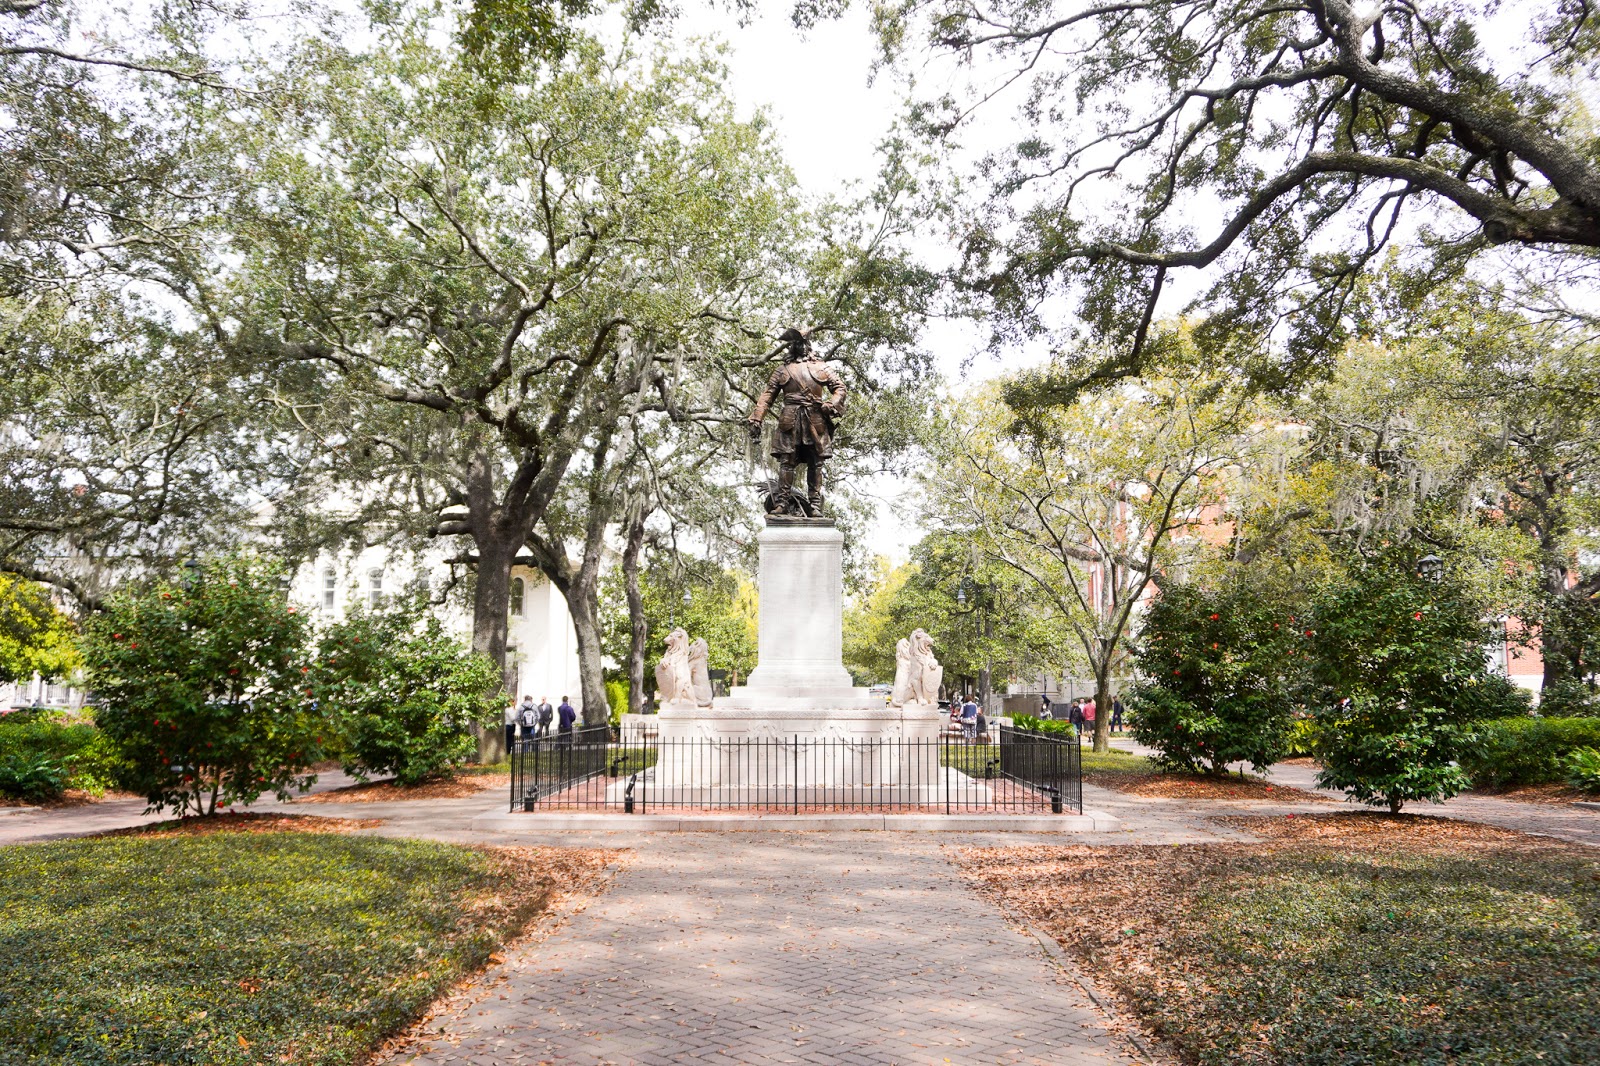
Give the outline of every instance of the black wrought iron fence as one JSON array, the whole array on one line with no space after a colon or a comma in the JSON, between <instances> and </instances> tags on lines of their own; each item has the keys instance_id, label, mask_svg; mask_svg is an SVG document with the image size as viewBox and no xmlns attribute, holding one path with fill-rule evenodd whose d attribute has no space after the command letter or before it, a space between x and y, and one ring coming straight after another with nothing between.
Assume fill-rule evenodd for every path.
<instances>
[{"instance_id":1,"label":"black wrought iron fence","mask_svg":"<svg viewBox=\"0 0 1600 1066\"><path fill-rule=\"evenodd\" d=\"M674 810L746 810L799 813L824 811L1082 813L1080 750L1076 741L1003 727L992 740L969 742L959 736L907 740L798 737L713 739L705 738L650 738L626 745L612 741L606 727L592 727L573 734L522 741L512 755L511 810L601 810L637 814Z\"/></svg>"}]
</instances>

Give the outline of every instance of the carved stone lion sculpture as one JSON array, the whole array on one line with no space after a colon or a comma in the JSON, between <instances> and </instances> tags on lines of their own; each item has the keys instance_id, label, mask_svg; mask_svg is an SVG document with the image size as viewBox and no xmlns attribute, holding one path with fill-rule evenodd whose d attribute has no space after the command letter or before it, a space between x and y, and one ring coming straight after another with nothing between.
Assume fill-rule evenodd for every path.
<instances>
[{"instance_id":1,"label":"carved stone lion sculpture","mask_svg":"<svg viewBox=\"0 0 1600 1066\"><path fill-rule=\"evenodd\" d=\"M662 704L695 702L689 651L689 639L685 630L680 627L673 630L666 638L666 649L655 670L658 698Z\"/></svg>"},{"instance_id":2,"label":"carved stone lion sculpture","mask_svg":"<svg viewBox=\"0 0 1600 1066\"><path fill-rule=\"evenodd\" d=\"M890 700L891 706L902 707L908 704L919 705L932 705L937 703L938 693L942 678L942 667L933 656L933 639L920 627L908 638L900 640L896 647L896 673Z\"/></svg>"},{"instance_id":3,"label":"carved stone lion sculpture","mask_svg":"<svg viewBox=\"0 0 1600 1066\"><path fill-rule=\"evenodd\" d=\"M706 707L711 706L713 699L713 691L709 677L708 662L709 650L706 641L702 638L697 638L689 645L687 653L693 698L697 706Z\"/></svg>"}]
</instances>

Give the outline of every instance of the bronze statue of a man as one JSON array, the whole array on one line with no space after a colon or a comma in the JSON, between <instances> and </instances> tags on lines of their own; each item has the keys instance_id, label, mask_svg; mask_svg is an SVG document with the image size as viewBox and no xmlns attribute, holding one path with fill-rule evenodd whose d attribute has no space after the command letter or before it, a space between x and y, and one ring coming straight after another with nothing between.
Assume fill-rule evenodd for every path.
<instances>
[{"instance_id":1,"label":"bronze statue of a man","mask_svg":"<svg viewBox=\"0 0 1600 1066\"><path fill-rule=\"evenodd\" d=\"M791 327L778 338L788 344L784 365L774 371L748 420L751 439L759 439L762 421L781 396L777 427L772 439L771 454L779 463L779 489L774 514L820 514L823 496L823 465L832 455L834 420L841 414L847 390L839 376L813 353L809 340L800 330ZM802 510L794 499L794 468L803 462L807 466L808 506Z\"/></svg>"}]
</instances>

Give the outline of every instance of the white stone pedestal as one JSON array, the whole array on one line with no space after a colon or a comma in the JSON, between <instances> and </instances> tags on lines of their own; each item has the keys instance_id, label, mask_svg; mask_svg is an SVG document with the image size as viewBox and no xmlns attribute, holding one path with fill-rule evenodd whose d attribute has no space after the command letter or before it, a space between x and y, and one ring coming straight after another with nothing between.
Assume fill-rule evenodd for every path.
<instances>
[{"instance_id":1,"label":"white stone pedestal","mask_svg":"<svg viewBox=\"0 0 1600 1066\"><path fill-rule=\"evenodd\" d=\"M653 786L706 791L709 800L724 790L818 790L819 796L846 790L893 797L892 802L925 803L962 785L938 766L937 749L944 716L935 705L895 707L854 685L842 663L842 535L829 519L770 519L759 540L760 596L758 663L745 684L706 707L666 704L658 714L658 763L650 776Z\"/></svg>"},{"instance_id":2,"label":"white stone pedestal","mask_svg":"<svg viewBox=\"0 0 1600 1066\"><path fill-rule=\"evenodd\" d=\"M759 600L758 665L751 672L743 691L753 694L803 696L853 692L850 675L842 663L842 533L827 519L771 519L759 537Z\"/></svg>"}]
</instances>

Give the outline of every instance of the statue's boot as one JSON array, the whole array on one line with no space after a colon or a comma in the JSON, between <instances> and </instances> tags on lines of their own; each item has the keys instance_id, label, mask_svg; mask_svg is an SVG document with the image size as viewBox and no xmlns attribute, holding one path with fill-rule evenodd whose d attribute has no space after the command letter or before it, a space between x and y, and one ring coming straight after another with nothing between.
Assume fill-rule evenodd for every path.
<instances>
[{"instance_id":1,"label":"statue's boot","mask_svg":"<svg viewBox=\"0 0 1600 1066\"><path fill-rule=\"evenodd\" d=\"M793 491L795 471L795 463L781 463L779 469L779 505L777 513L784 515L794 515L796 510L793 498Z\"/></svg>"},{"instance_id":2,"label":"statue's boot","mask_svg":"<svg viewBox=\"0 0 1600 1066\"><path fill-rule=\"evenodd\" d=\"M823 496L823 467L821 461L814 461L808 465L808 494L811 513L815 516L820 516L822 512Z\"/></svg>"}]
</instances>

